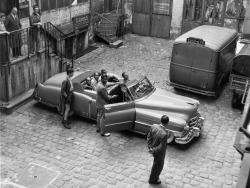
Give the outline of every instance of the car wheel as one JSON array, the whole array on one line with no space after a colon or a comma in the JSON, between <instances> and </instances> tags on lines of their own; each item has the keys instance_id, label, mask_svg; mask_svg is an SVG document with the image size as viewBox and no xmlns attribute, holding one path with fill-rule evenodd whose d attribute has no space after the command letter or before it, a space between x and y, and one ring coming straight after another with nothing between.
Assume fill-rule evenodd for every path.
<instances>
[{"instance_id":1,"label":"car wheel","mask_svg":"<svg viewBox=\"0 0 250 188\"><path fill-rule=\"evenodd\" d=\"M174 140L174 134L172 132L168 131L168 137L167 142L168 144L173 142Z\"/></svg>"}]
</instances>

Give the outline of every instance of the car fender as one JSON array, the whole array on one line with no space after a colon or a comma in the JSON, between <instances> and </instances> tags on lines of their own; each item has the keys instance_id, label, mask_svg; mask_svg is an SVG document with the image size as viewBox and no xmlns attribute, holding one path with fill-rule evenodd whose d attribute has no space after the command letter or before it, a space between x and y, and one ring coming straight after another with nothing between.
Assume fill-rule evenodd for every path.
<instances>
[{"instance_id":1,"label":"car fender","mask_svg":"<svg viewBox=\"0 0 250 188\"><path fill-rule=\"evenodd\" d=\"M161 122L161 118L163 115L167 115L169 117L169 121L168 125L166 129L172 132L181 133L182 133L186 124L186 120L183 118L179 116L178 116L174 113L159 113L159 111L146 110L144 109L136 108L136 118L135 131L142 132L148 132L152 124L158 124Z\"/></svg>"},{"instance_id":2,"label":"car fender","mask_svg":"<svg viewBox=\"0 0 250 188\"><path fill-rule=\"evenodd\" d=\"M38 83L35 88L33 94L33 98L38 101L45 104L50 106L57 107L59 105L60 97L61 88L57 87L58 86L45 85Z\"/></svg>"}]
</instances>

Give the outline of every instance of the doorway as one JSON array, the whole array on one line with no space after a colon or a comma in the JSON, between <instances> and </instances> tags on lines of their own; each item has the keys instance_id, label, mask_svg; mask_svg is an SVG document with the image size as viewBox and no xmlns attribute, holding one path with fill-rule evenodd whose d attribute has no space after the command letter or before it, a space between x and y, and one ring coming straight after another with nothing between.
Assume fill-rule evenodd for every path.
<instances>
[{"instance_id":1,"label":"doorway","mask_svg":"<svg viewBox=\"0 0 250 188\"><path fill-rule=\"evenodd\" d=\"M172 0L134 0L133 5L134 8L132 26L132 32L137 34L161 38L169 38L170 36L171 17L172 5Z\"/></svg>"}]
</instances>

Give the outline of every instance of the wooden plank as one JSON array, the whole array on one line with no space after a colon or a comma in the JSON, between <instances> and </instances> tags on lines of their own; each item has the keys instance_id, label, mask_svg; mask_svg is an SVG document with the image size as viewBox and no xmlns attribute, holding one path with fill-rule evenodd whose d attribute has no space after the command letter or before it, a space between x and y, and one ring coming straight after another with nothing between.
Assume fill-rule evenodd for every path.
<instances>
[{"instance_id":1,"label":"wooden plank","mask_svg":"<svg viewBox=\"0 0 250 188\"><path fill-rule=\"evenodd\" d=\"M133 4L134 8L134 13L139 13L150 14L151 0L134 0L134 6Z\"/></svg>"},{"instance_id":2,"label":"wooden plank","mask_svg":"<svg viewBox=\"0 0 250 188\"><path fill-rule=\"evenodd\" d=\"M170 28L171 20L170 16L161 15L157 15L153 14L152 17L152 23L151 32L151 36L155 37L164 38L169 38L170 34Z\"/></svg>"},{"instance_id":3,"label":"wooden plank","mask_svg":"<svg viewBox=\"0 0 250 188\"><path fill-rule=\"evenodd\" d=\"M137 34L149 36L150 34L150 15L146 14L138 13L134 13L133 17L132 26L132 32Z\"/></svg>"}]
</instances>

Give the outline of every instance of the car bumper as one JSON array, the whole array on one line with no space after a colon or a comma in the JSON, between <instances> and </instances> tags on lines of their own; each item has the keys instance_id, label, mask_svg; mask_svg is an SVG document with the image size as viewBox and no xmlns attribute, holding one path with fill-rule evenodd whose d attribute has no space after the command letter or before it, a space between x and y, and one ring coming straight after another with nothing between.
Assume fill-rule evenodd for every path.
<instances>
[{"instance_id":1,"label":"car bumper","mask_svg":"<svg viewBox=\"0 0 250 188\"><path fill-rule=\"evenodd\" d=\"M177 137L176 135L175 140L175 142L181 144L186 144L190 142L194 137L199 137L201 130L202 125L203 127L203 123L205 119L206 118L200 117L199 117L195 125L191 127L189 127L189 129L183 134L182 135L182 136Z\"/></svg>"},{"instance_id":2,"label":"car bumper","mask_svg":"<svg viewBox=\"0 0 250 188\"><path fill-rule=\"evenodd\" d=\"M34 91L32 95L33 100L40 102L41 102L41 98L38 97L36 92Z\"/></svg>"}]
</instances>

